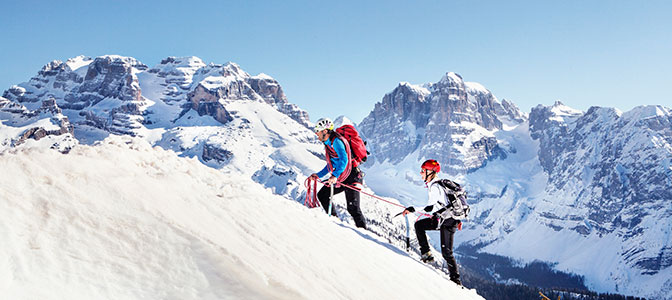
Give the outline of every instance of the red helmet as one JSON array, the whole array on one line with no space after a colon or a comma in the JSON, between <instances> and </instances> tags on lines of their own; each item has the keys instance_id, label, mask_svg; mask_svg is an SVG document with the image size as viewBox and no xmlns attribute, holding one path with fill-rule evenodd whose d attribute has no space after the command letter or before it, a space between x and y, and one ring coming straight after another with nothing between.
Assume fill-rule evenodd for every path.
<instances>
[{"instance_id":1,"label":"red helmet","mask_svg":"<svg viewBox=\"0 0 672 300\"><path fill-rule=\"evenodd\" d=\"M421 166L422 169L430 170L436 172L436 173L440 172L440 165L436 160L430 159L431 160L426 160Z\"/></svg>"}]
</instances>

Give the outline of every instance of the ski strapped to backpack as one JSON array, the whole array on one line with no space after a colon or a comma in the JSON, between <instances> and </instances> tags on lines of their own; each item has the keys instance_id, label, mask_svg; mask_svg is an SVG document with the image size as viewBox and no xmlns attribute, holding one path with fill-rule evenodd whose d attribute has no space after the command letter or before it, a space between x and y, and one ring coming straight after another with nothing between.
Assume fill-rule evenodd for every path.
<instances>
[{"instance_id":1,"label":"ski strapped to backpack","mask_svg":"<svg viewBox=\"0 0 672 300\"><path fill-rule=\"evenodd\" d=\"M459 184L451 180L446 179L442 179L435 182L434 184L438 184L443 190L445 194L447 206L445 206L436 212L444 219L449 217L457 220L462 220L468 218L470 208L466 200L467 198L467 193ZM437 204L443 206L442 202Z\"/></svg>"}]
</instances>

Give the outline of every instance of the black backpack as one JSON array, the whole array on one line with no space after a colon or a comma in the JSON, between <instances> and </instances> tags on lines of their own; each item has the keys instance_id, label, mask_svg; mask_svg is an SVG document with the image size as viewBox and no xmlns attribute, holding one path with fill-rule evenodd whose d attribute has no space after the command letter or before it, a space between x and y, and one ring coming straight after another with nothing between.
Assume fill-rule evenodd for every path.
<instances>
[{"instance_id":1,"label":"black backpack","mask_svg":"<svg viewBox=\"0 0 672 300\"><path fill-rule=\"evenodd\" d=\"M467 218L470 212L470 208L466 200L467 198L467 194L465 190L457 183L451 180L445 179L440 179L435 183L440 185L445 192L448 205L445 209L445 211L441 214L443 218L449 217L458 220L462 220Z\"/></svg>"}]
</instances>

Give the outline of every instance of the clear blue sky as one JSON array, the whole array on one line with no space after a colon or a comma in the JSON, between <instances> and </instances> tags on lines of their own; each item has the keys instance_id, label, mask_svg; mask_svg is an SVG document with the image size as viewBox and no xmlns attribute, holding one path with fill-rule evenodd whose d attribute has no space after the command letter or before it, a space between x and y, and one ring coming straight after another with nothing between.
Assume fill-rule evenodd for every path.
<instances>
[{"instance_id":1,"label":"clear blue sky","mask_svg":"<svg viewBox=\"0 0 672 300\"><path fill-rule=\"evenodd\" d=\"M359 123L382 97L403 81L419 84L438 81L446 71L458 72L467 81L476 81L487 87L500 99L509 99L526 112L538 104L550 105L557 99L574 108L585 110L592 105L615 107L625 111L642 104L672 105L669 89L672 85L672 1L328 1L243 1L5 1L0 12L0 90L27 80L49 61L83 55L92 56L115 54L134 57L151 67L167 56L198 56L206 62L224 63L233 60L250 74L267 73L279 81L289 100L309 112L313 121L322 116L334 117L343 114Z\"/></svg>"}]
</instances>

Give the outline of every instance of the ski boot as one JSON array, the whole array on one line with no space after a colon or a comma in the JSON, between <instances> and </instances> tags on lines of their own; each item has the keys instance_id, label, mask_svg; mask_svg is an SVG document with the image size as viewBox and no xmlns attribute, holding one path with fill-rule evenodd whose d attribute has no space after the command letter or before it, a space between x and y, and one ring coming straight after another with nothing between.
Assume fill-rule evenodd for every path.
<instances>
[{"instance_id":1,"label":"ski boot","mask_svg":"<svg viewBox=\"0 0 672 300\"><path fill-rule=\"evenodd\" d=\"M434 262L434 258L431 253L432 252L429 252L422 254L421 259L422 262L426 263L430 263Z\"/></svg>"}]
</instances>

